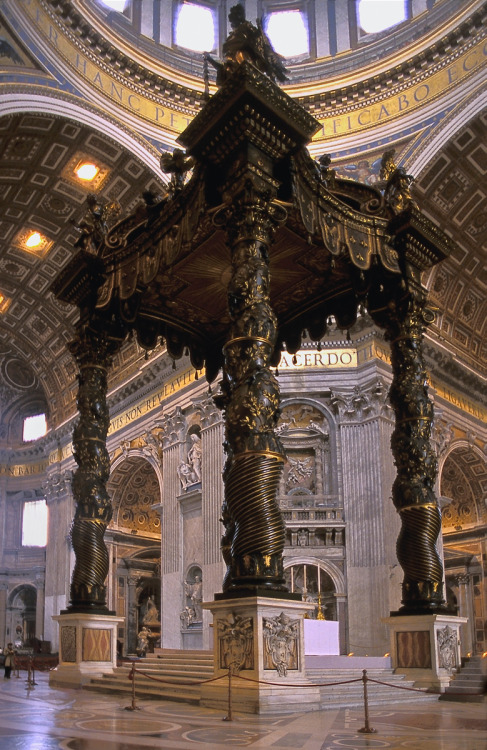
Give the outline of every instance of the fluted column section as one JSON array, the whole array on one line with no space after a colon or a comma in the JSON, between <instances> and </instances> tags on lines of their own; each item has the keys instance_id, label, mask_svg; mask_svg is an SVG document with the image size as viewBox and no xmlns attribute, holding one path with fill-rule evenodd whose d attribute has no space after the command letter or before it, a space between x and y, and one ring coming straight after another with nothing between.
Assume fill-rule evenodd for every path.
<instances>
[{"instance_id":1,"label":"fluted column section","mask_svg":"<svg viewBox=\"0 0 487 750\"><path fill-rule=\"evenodd\" d=\"M390 442L397 470L397 476L393 485L393 502L400 515L402 527L397 542L397 556L404 573L402 606L400 612L404 614L422 613L436 610L443 606L443 570L436 546L441 527L441 513L434 489L437 472L437 462L430 440L433 412L433 405L428 395L426 373L422 349L424 328L430 320L426 313L422 300L411 298L404 303L392 306L386 332L391 344L391 360L393 372L393 380L389 395L395 414L395 428Z\"/></svg>"},{"instance_id":2,"label":"fluted column section","mask_svg":"<svg viewBox=\"0 0 487 750\"><path fill-rule=\"evenodd\" d=\"M182 490L177 471L181 458L181 446L186 426L186 419L178 406L173 414L164 418L160 423L163 429L162 445L163 449L163 468L164 478L162 504L162 540L161 557L162 564L161 587L161 602L162 646L166 648L181 648L180 620L179 616L183 600L182 561L182 550L183 546L181 505L178 500Z\"/></svg>"},{"instance_id":3,"label":"fluted column section","mask_svg":"<svg viewBox=\"0 0 487 750\"><path fill-rule=\"evenodd\" d=\"M205 531L205 539L203 563L207 565L221 564L220 533L219 523L224 496L224 491L222 479L223 469L223 454L222 450L223 438L223 423L220 410L216 407L212 399L208 399L201 406L202 474L202 511L203 527Z\"/></svg>"},{"instance_id":4,"label":"fluted column section","mask_svg":"<svg viewBox=\"0 0 487 750\"><path fill-rule=\"evenodd\" d=\"M270 281L268 250L278 210L271 205L269 191L257 189L252 179L244 178L233 198L232 206L223 210L217 219L226 229L232 260L232 275L228 291L228 301L232 327L226 344L222 395L217 403L225 408L225 430L227 459L224 472L225 498L222 514L225 530L221 549L228 568L223 583L223 592L257 593L259 589L285 591L282 564L285 530L276 496L283 465L283 450L275 432L279 411L280 396L278 383L270 368L270 358L276 343L276 319L269 302Z\"/></svg>"},{"instance_id":5,"label":"fluted column section","mask_svg":"<svg viewBox=\"0 0 487 750\"><path fill-rule=\"evenodd\" d=\"M107 403L107 370L111 362L112 356L118 345L101 330L96 331L88 326L79 326L76 339L70 344L70 350L76 360L79 369L77 402L79 413L79 419L73 433L73 454L78 467L74 474L72 485L76 506L75 515L71 530L71 540L76 559L70 589L70 604L67 611L90 611L107 613L105 581L108 573L108 554L104 539L105 530L112 517L112 508L106 487L110 470L109 456L106 446L106 440L109 424L109 415Z\"/></svg>"},{"instance_id":6,"label":"fluted column section","mask_svg":"<svg viewBox=\"0 0 487 750\"><path fill-rule=\"evenodd\" d=\"M340 451L344 513L347 524L345 535L346 542L347 590L348 595L349 649L358 655L381 655L388 649L389 635L386 627L380 624L379 619L388 615L391 607L390 572L395 562L395 551L388 539L396 539L398 530L394 510L389 500L393 475L391 471L390 436L392 429L392 410L385 404L387 390L378 379L375 385L340 393L333 391L331 402L339 420Z\"/></svg>"}]
</instances>

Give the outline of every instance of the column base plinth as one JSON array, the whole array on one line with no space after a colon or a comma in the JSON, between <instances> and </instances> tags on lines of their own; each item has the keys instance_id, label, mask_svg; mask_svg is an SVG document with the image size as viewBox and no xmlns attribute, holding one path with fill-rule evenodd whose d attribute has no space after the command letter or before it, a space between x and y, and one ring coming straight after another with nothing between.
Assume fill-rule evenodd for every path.
<instances>
[{"instance_id":1,"label":"column base plinth","mask_svg":"<svg viewBox=\"0 0 487 750\"><path fill-rule=\"evenodd\" d=\"M56 686L81 687L90 682L91 679L113 671L117 665L117 640L118 628L125 618L107 614L72 612L68 611L52 618L59 623L59 664L57 668L50 672L49 685Z\"/></svg>"},{"instance_id":2,"label":"column base plinth","mask_svg":"<svg viewBox=\"0 0 487 750\"><path fill-rule=\"evenodd\" d=\"M320 690L306 678L304 651L304 615L314 609L314 604L291 599L259 596L234 598L219 594L212 603L206 603L202 606L213 614L214 662L214 677L221 676L223 680L202 685L201 705L229 712L229 692L228 675L231 670L231 707L235 712L259 714L294 713L298 704L301 711L320 709Z\"/></svg>"},{"instance_id":3,"label":"column base plinth","mask_svg":"<svg viewBox=\"0 0 487 750\"><path fill-rule=\"evenodd\" d=\"M461 665L460 640L460 626L467 622L467 618L440 613L406 615L399 611L381 621L389 625L391 640L391 657L394 670L412 680L415 686L441 692L449 685L454 673Z\"/></svg>"}]
</instances>

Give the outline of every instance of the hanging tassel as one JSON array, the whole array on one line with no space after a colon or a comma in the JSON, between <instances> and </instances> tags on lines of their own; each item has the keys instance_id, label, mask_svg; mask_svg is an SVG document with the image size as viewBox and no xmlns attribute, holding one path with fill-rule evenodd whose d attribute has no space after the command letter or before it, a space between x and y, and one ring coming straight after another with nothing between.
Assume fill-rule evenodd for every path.
<instances>
[{"instance_id":1,"label":"hanging tassel","mask_svg":"<svg viewBox=\"0 0 487 750\"><path fill-rule=\"evenodd\" d=\"M347 341L350 342L351 340L350 332L351 331L347 330Z\"/></svg>"},{"instance_id":2,"label":"hanging tassel","mask_svg":"<svg viewBox=\"0 0 487 750\"><path fill-rule=\"evenodd\" d=\"M297 365L297 358L295 354L294 354L292 358L292 361L293 365Z\"/></svg>"},{"instance_id":3,"label":"hanging tassel","mask_svg":"<svg viewBox=\"0 0 487 750\"><path fill-rule=\"evenodd\" d=\"M173 362L172 367L173 370L176 370L176 362L174 358L172 361Z\"/></svg>"},{"instance_id":4,"label":"hanging tassel","mask_svg":"<svg viewBox=\"0 0 487 750\"><path fill-rule=\"evenodd\" d=\"M198 371L196 369L195 372L195 381L199 379Z\"/></svg>"}]
</instances>

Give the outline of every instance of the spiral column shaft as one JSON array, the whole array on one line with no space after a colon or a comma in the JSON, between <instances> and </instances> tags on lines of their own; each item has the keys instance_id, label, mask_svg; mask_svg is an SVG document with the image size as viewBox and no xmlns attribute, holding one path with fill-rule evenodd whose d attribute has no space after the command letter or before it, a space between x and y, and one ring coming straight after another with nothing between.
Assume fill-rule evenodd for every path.
<instances>
[{"instance_id":1,"label":"spiral column shaft","mask_svg":"<svg viewBox=\"0 0 487 750\"><path fill-rule=\"evenodd\" d=\"M275 432L279 411L279 386L268 365L276 340L277 320L269 302L269 278L268 249L275 222L268 192L258 190L249 178L233 198L232 207L225 211L224 221L232 258L232 275L228 291L228 304L232 323L229 338L225 346L225 361L220 404L225 410L225 445L227 456L224 472L225 496L222 514L226 530L222 540L222 551L227 567L222 591L255 592L268 590L285 591L282 563L285 529L276 497L283 466L283 451Z\"/></svg>"},{"instance_id":2,"label":"spiral column shaft","mask_svg":"<svg viewBox=\"0 0 487 750\"><path fill-rule=\"evenodd\" d=\"M106 487L110 471L109 457L106 446L106 440L109 424L109 414L106 400L107 390L107 369L111 361L113 342L103 333L81 325L76 338L69 347L76 360L79 368L77 405L79 410L79 418L73 433L73 444L74 456L78 467L74 473L72 486L76 509L71 531L72 544L75 554L75 564L71 582L69 611L84 611L107 612L105 582L109 567L108 553L104 540L105 530L112 517L112 508Z\"/></svg>"},{"instance_id":3,"label":"spiral column shaft","mask_svg":"<svg viewBox=\"0 0 487 750\"><path fill-rule=\"evenodd\" d=\"M404 572L402 591L403 595L401 613L420 613L443 608L443 571L436 544L441 528L441 515L434 489L437 472L437 461L430 442L433 407L427 391L426 373L422 350L422 342L426 319L424 307L421 300L411 298L403 310L398 305L392 313L387 328L387 334L391 344L393 379L389 395L396 417L395 428L391 438L391 446L397 470L397 475L393 485L393 502L400 515L402 526L397 542L397 555Z\"/></svg>"}]
</instances>

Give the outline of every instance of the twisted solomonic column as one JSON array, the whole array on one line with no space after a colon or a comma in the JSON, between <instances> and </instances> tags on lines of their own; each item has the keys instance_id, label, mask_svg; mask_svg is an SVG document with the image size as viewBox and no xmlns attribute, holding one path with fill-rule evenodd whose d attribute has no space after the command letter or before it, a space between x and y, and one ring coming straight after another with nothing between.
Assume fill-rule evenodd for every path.
<instances>
[{"instance_id":1,"label":"twisted solomonic column","mask_svg":"<svg viewBox=\"0 0 487 750\"><path fill-rule=\"evenodd\" d=\"M390 307L390 316L386 327L387 337L390 341L393 379L389 395L395 414L395 427L391 440L391 446L397 470L397 476L393 485L393 502L401 517L402 526L397 542L397 556L404 573L402 589L403 596L401 614L422 613L443 609L443 571L436 544L441 528L441 513L434 489L437 472L437 462L430 440L433 415L433 406L427 392L427 381L422 349L423 334L426 324L431 322L430 313L419 300L411 298L402 304Z\"/></svg>"},{"instance_id":2,"label":"twisted solomonic column","mask_svg":"<svg viewBox=\"0 0 487 750\"><path fill-rule=\"evenodd\" d=\"M77 337L69 347L76 360L79 370L78 380L79 384L77 400L79 419L73 433L73 452L78 467L74 474L72 483L73 493L76 503L76 509L71 531L71 539L76 558L71 583L69 612L76 611L108 612L106 605L106 589L105 582L109 567L108 553L104 541L104 534L112 516L112 508L106 487L110 471L109 457L106 446L106 440L109 424L109 414L106 400L107 390L107 370L116 347L114 340L104 333L85 326L80 326Z\"/></svg>"},{"instance_id":3,"label":"twisted solomonic column","mask_svg":"<svg viewBox=\"0 0 487 750\"><path fill-rule=\"evenodd\" d=\"M282 562L285 534L284 524L276 497L283 466L283 450L275 431L279 413L279 386L269 364L276 340L277 320L269 302L269 272L268 249L275 224L282 219L279 208L271 204L268 193L258 192L248 182L234 200L232 207L224 210L218 221L226 227L232 260L232 275L228 291L229 310L232 323L229 338L224 349L225 361L221 395L215 399L225 411L225 446L227 457L224 473L225 493L222 515L225 531L222 541L222 551L228 569L223 583L223 592L252 593L275 591L285 592Z\"/></svg>"}]
</instances>

